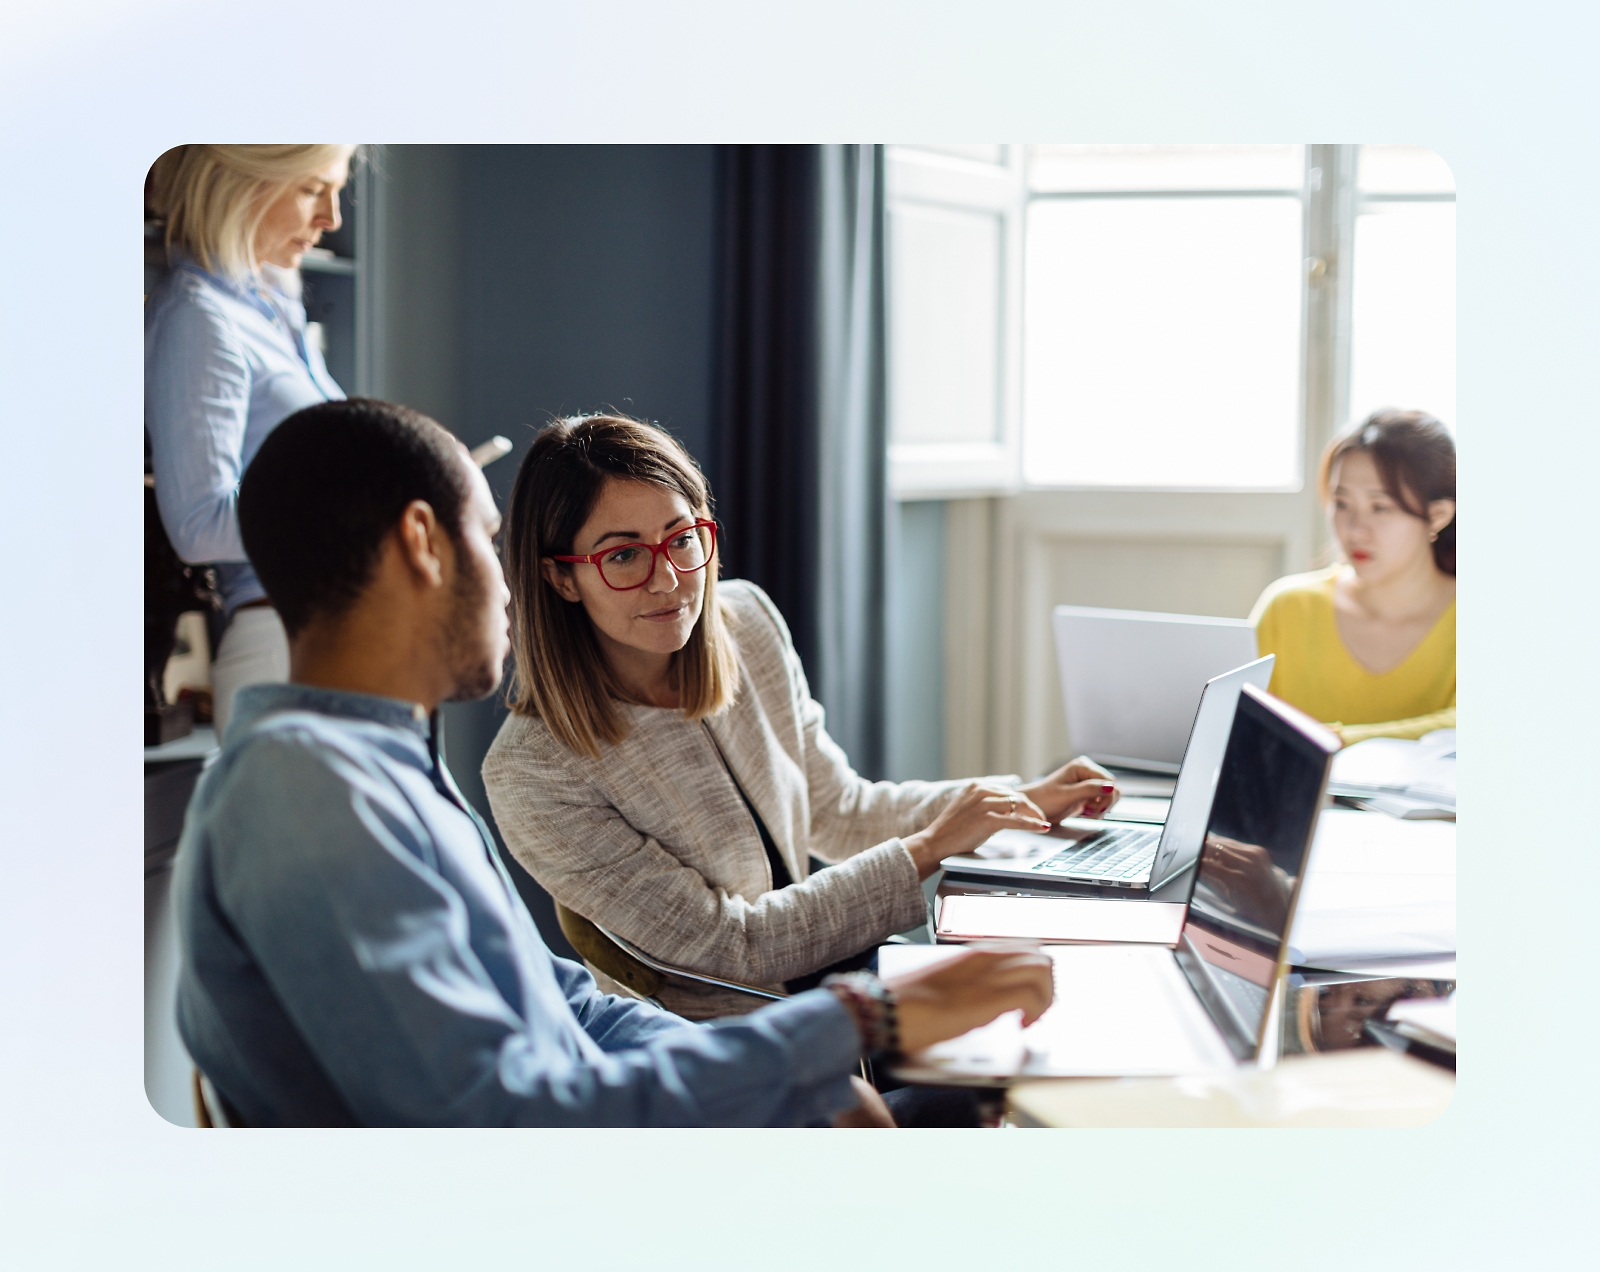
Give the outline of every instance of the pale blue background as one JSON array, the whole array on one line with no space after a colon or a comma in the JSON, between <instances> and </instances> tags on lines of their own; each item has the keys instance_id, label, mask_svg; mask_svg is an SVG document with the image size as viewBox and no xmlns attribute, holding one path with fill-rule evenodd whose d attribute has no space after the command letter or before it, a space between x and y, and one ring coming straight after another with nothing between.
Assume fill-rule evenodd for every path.
<instances>
[{"instance_id":1,"label":"pale blue background","mask_svg":"<svg viewBox=\"0 0 1600 1272\"><path fill-rule=\"evenodd\" d=\"M5 441L3 665L11 692L0 791L0 1246L19 1267L470 1267L481 1262L581 1268L1142 1267L1571 1266L1592 1257L1595 1015L1565 969L1583 966L1597 873L1591 828L1575 829L1549 791L1590 787L1595 606L1592 599L1599 278L1594 9L1552 4L1031 3L687 2L237 5L11 2L0 21L0 423ZM1399 141L1430 146L1451 161L1459 183L1460 423L1465 530L1460 653L1467 746L1460 900L1466 1051L1455 1108L1425 1131L1290 1134L1130 1133L869 1138L741 1133L295 1133L210 1136L170 1128L147 1107L141 1086L140 782L134 689L140 649L140 268L135 238L142 176L156 153L186 139L393 141ZM1509 884L1488 865L1510 859L1559 885ZM608 1208L604 1191L626 1171L626 1202Z\"/></svg>"}]
</instances>

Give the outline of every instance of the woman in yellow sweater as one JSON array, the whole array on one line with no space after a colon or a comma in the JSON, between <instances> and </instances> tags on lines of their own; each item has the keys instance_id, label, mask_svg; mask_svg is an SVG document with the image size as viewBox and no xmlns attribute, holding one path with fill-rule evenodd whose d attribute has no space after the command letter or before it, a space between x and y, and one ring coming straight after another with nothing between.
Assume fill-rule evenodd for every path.
<instances>
[{"instance_id":1,"label":"woman in yellow sweater","mask_svg":"<svg viewBox=\"0 0 1600 1272\"><path fill-rule=\"evenodd\" d=\"M1263 593L1252 614L1261 654L1277 655L1270 691L1331 726L1347 745L1371 737L1417 738L1434 729L1456 726L1455 644L1455 448L1449 434L1437 420L1419 411L1383 410L1328 447L1319 470L1319 494L1327 507L1344 561L1327 570L1281 578Z\"/></svg>"}]
</instances>

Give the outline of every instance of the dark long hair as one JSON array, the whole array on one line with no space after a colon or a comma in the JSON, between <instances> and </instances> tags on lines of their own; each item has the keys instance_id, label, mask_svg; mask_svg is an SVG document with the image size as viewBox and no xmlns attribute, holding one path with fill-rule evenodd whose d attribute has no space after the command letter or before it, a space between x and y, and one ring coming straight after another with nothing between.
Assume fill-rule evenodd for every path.
<instances>
[{"instance_id":1,"label":"dark long hair","mask_svg":"<svg viewBox=\"0 0 1600 1272\"><path fill-rule=\"evenodd\" d=\"M1424 412L1388 408L1373 413L1358 427L1331 443L1321 459L1318 480L1319 496L1325 505L1329 500L1332 468L1345 456L1360 452L1370 455L1386 492L1406 513L1427 522L1431 501L1456 499L1456 450L1450 434L1438 420ZM1456 572L1456 520L1453 516L1431 545L1436 568L1452 577Z\"/></svg>"},{"instance_id":2,"label":"dark long hair","mask_svg":"<svg viewBox=\"0 0 1600 1272\"><path fill-rule=\"evenodd\" d=\"M711 517L711 495L703 474L680 444L661 428L639 420L610 414L573 417L553 422L540 432L518 470L507 510L503 555L512 604L514 671L508 699L514 713L543 719L554 735L575 752L598 758L600 744L620 741L628 731L615 702L630 700L610 671L585 608L561 598L542 573L544 559L573 552L576 535L590 515L607 479L640 481L682 495L699 518ZM672 671L686 717L696 720L717 713L731 702L739 684L738 665L716 591L719 558L707 564L702 611L684 648L673 655ZM558 569L571 572L571 564L557 563Z\"/></svg>"}]
</instances>

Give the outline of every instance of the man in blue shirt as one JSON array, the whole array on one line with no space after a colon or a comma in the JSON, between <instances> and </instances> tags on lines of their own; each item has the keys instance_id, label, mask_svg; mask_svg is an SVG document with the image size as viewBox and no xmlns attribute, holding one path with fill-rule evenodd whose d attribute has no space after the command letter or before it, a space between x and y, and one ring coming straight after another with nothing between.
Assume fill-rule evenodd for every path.
<instances>
[{"instance_id":1,"label":"man in blue shirt","mask_svg":"<svg viewBox=\"0 0 1600 1272\"><path fill-rule=\"evenodd\" d=\"M221 754L198 784L179 849L175 883L182 948L178 1026L191 1055L242 1125L801 1125L849 1119L862 1102L883 1109L851 1074L864 1048L879 1044L913 1051L1020 1007L1031 1021L1052 997L1048 962L1035 951L973 950L915 976L822 987L734 1020L694 1025L649 1004L600 993L585 968L550 955L496 854L486 828L462 798L438 754L433 712L441 701L481 697L495 690L509 646L505 587L493 542L500 519L486 484L461 445L435 422L403 407L361 399L309 406L269 435L240 484L243 543L291 638L291 683L241 689Z\"/></svg>"}]
</instances>

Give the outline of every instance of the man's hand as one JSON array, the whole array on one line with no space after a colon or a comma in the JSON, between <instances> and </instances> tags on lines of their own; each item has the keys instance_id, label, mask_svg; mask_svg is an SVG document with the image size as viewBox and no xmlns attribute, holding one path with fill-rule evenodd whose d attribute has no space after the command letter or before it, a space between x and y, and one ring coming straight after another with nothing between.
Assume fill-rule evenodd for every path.
<instances>
[{"instance_id":1,"label":"man's hand","mask_svg":"<svg viewBox=\"0 0 1600 1272\"><path fill-rule=\"evenodd\" d=\"M910 1053L986 1024L1009 1010L1022 1009L1024 1028L1042 1016L1053 1000L1052 961L1035 945L995 943L969 946L935 964L901 976L884 979L896 996L901 1050Z\"/></svg>"},{"instance_id":2,"label":"man's hand","mask_svg":"<svg viewBox=\"0 0 1600 1272\"><path fill-rule=\"evenodd\" d=\"M1101 817L1117 801L1120 793L1111 774L1087 758L1079 756L1048 776L1021 789L1053 824L1068 816Z\"/></svg>"},{"instance_id":3,"label":"man's hand","mask_svg":"<svg viewBox=\"0 0 1600 1272\"><path fill-rule=\"evenodd\" d=\"M858 1076L851 1076L851 1081L859 1101L858 1105L835 1116L831 1124L837 1128L894 1128L898 1125L879 1092Z\"/></svg>"},{"instance_id":4,"label":"man's hand","mask_svg":"<svg viewBox=\"0 0 1600 1272\"><path fill-rule=\"evenodd\" d=\"M973 782L962 790L926 829L902 840L916 864L921 878L930 878L945 857L969 852L981 845L999 829L1012 828L1044 833L1051 827L1042 810L1022 792L1011 788Z\"/></svg>"}]
</instances>

